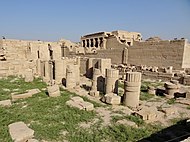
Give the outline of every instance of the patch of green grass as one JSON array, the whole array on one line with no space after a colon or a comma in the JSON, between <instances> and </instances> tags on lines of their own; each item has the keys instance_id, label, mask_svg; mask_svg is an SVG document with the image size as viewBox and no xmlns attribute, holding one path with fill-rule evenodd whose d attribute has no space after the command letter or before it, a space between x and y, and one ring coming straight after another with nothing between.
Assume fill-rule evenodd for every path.
<instances>
[{"instance_id":1,"label":"patch of green grass","mask_svg":"<svg viewBox=\"0 0 190 142\"><path fill-rule=\"evenodd\" d=\"M152 94L148 94L147 92L141 92L140 95L140 100L144 100L142 101L146 100L146 101L154 97Z\"/></svg>"},{"instance_id":2,"label":"patch of green grass","mask_svg":"<svg viewBox=\"0 0 190 142\"><path fill-rule=\"evenodd\" d=\"M129 126L119 125L113 125L109 126L101 128L100 126L96 126L91 129L81 129L78 131L77 131L68 137L69 141L73 142L77 141L78 142L82 142L86 141L93 142L99 142L110 141L119 142L123 142L130 141L128 142L136 141L149 136L153 133L161 129L159 129L153 128L151 125L147 128L144 127L140 128L134 128Z\"/></svg>"},{"instance_id":3,"label":"patch of green grass","mask_svg":"<svg viewBox=\"0 0 190 142\"><path fill-rule=\"evenodd\" d=\"M124 88L124 83L119 81L118 82L118 87L125 89Z\"/></svg>"},{"instance_id":4,"label":"patch of green grass","mask_svg":"<svg viewBox=\"0 0 190 142\"><path fill-rule=\"evenodd\" d=\"M54 98L48 97L44 90L30 98L15 101L11 107L5 108L0 106L0 141L4 142L5 141L11 141L11 139L8 130L8 125L14 122L22 121L26 123L26 124L30 124L30 128L32 128L35 132L35 136L38 140L59 141L63 140L63 135L60 135L61 131L67 131L70 133L75 133L77 126L80 122L86 122L92 120L96 115L94 111L89 112L75 108L70 107L66 105L66 101L70 100L71 93L64 91L61 92L61 96ZM24 90L36 88L40 89L46 87L46 84L37 79L30 83L25 83L22 78L17 80L13 84L9 82L10 88L7 83L12 79L9 78L4 80L0 80L1 84L3 81L5 86L10 89L16 88L20 88ZM3 99L6 97L2 97Z\"/></svg>"},{"instance_id":5,"label":"patch of green grass","mask_svg":"<svg viewBox=\"0 0 190 142\"><path fill-rule=\"evenodd\" d=\"M144 124L144 122L140 117L132 115L127 115L119 116L115 115L117 116L112 116L112 122L114 123L118 121L119 120L125 119L130 121L134 122L139 126Z\"/></svg>"},{"instance_id":6,"label":"patch of green grass","mask_svg":"<svg viewBox=\"0 0 190 142\"><path fill-rule=\"evenodd\" d=\"M2 79L0 79L0 100L10 99L11 95L11 93L15 92L17 94L22 93L27 91L25 90L33 89L37 88L41 90L41 89L46 87L47 86L46 83L43 82L41 78L35 78L33 82L26 82L25 83L24 78L17 77L13 76L9 76L9 77ZM7 88L10 91L6 91Z\"/></svg>"},{"instance_id":7,"label":"patch of green grass","mask_svg":"<svg viewBox=\"0 0 190 142\"><path fill-rule=\"evenodd\" d=\"M168 105L169 103L170 105L175 103L175 99L173 98L172 98L167 101Z\"/></svg>"}]
</instances>

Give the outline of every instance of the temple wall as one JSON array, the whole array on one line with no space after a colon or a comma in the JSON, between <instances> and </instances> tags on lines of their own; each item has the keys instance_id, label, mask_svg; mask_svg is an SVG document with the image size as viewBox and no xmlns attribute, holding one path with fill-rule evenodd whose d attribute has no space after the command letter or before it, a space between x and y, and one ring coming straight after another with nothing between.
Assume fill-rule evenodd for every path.
<instances>
[{"instance_id":1,"label":"temple wall","mask_svg":"<svg viewBox=\"0 0 190 142\"><path fill-rule=\"evenodd\" d=\"M173 66L175 70L176 69L181 69L182 67L183 56L184 50L185 40L175 40L173 41L169 41L151 42L134 42L134 44L132 47L128 47L128 61L127 63L135 65L142 65L153 66L164 67Z\"/></svg>"},{"instance_id":2,"label":"temple wall","mask_svg":"<svg viewBox=\"0 0 190 142\"><path fill-rule=\"evenodd\" d=\"M187 40L185 43L185 44L183 56L183 59L182 68L190 68L190 42L189 44Z\"/></svg>"}]
</instances>

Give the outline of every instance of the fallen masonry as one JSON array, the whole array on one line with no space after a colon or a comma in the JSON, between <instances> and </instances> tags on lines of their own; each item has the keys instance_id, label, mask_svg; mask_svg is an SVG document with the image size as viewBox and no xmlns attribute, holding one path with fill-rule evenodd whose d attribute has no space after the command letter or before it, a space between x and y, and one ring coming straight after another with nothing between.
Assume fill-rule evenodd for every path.
<instances>
[{"instance_id":1,"label":"fallen masonry","mask_svg":"<svg viewBox=\"0 0 190 142\"><path fill-rule=\"evenodd\" d=\"M47 87L48 93L49 96L52 97L56 97L62 95L60 93L59 86L57 85L52 85L54 86L49 86Z\"/></svg>"},{"instance_id":2,"label":"fallen masonry","mask_svg":"<svg viewBox=\"0 0 190 142\"><path fill-rule=\"evenodd\" d=\"M12 100L13 101L20 99L28 98L34 96L32 95L37 94L41 92L39 89L30 89L32 90L27 90L26 93L21 94L17 94L13 93L11 94Z\"/></svg>"},{"instance_id":3,"label":"fallen masonry","mask_svg":"<svg viewBox=\"0 0 190 142\"><path fill-rule=\"evenodd\" d=\"M0 102L0 106L11 106L11 100L3 100L1 101Z\"/></svg>"},{"instance_id":4,"label":"fallen masonry","mask_svg":"<svg viewBox=\"0 0 190 142\"><path fill-rule=\"evenodd\" d=\"M29 128L28 127L24 122L17 122L13 123L8 126L9 128L9 132L13 141L16 142L27 142L28 140L33 138L34 136L34 130L33 130Z\"/></svg>"},{"instance_id":5,"label":"fallen masonry","mask_svg":"<svg viewBox=\"0 0 190 142\"><path fill-rule=\"evenodd\" d=\"M72 107L75 107L81 110L85 110L90 111L94 109L94 105L92 103L85 101L80 97L73 97L68 101L67 100L66 104Z\"/></svg>"}]
</instances>

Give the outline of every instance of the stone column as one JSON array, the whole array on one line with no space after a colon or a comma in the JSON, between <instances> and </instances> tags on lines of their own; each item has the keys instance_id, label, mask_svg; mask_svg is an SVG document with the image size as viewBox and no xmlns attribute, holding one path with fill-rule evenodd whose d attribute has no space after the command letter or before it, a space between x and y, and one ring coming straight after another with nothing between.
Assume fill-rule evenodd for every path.
<instances>
[{"instance_id":1,"label":"stone column","mask_svg":"<svg viewBox=\"0 0 190 142\"><path fill-rule=\"evenodd\" d=\"M55 60L55 82L58 84L60 84L62 81L64 75L63 74L63 60L61 59L59 60Z\"/></svg>"},{"instance_id":2,"label":"stone column","mask_svg":"<svg viewBox=\"0 0 190 142\"><path fill-rule=\"evenodd\" d=\"M47 61L43 62L45 63L45 71L44 69L45 73L44 72L45 75L44 80L45 82L49 82L50 80L50 72L49 65L49 61Z\"/></svg>"},{"instance_id":3,"label":"stone column","mask_svg":"<svg viewBox=\"0 0 190 142\"><path fill-rule=\"evenodd\" d=\"M113 93L118 94L118 82L119 74L119 70L113 69L106 69L106 83L105 81L106 87L106 94Z\"/></svg>"},{"instance_id":4,"label":"stone column","mask_svg":"<svg viewBox=\"0 0 190 142\"><path fill-rule=\"evenodd\" d=\"M124 82L124 93L123 104L127 106L133 107L137 107L139 104L140 93L141 81L141 73L137 72L127 72L126 75L126 80Z\"/></svg>"},{"instance_id":5,"label":"stone column","mask_svg":"<svg viewBox=\"0 0 190 142\"><path fill-rule=\"evenodd\" d=\"M76 86L76 80L74 72L75 69L74 66L70 65L67 65L66 72L66 87L68 88L72 88Z\"/></svg>"},{"instance_id":6,"label":"stone column","mask_svg":"<svg viewBox=\"0 0 190 142\"><path fill-rule=\"evenodd\" d=\"M106 49L106 40L107 39L103 38L103 44L102 48L105 49Z\"/></svg>"},{"instance_id":7,"label":"stone column","mask_svg":"<svg viewBox=\"0 0 190 142\"><path fill-rule=\"evenodd\" d=\"M99 91L97 91L98 89L98 85L97 87L98 83L98 77L102 76L101 75L101 71L99 69L95 68L93 69L93 73L92 86L90 91L90 95L95 97L99 97Z\"/></svg>"},{"instance_id":8,"label":"stone column","mask_svg":"<svg viewBox=\"0 0 190 142\"><path fill-rule=\"evenodd\" d=\"M38 75L41 75L41 61L42 60L38 59L36 61L36 71Z\"/></svg>"},{"instance_id":9,"label":"stone column","mask_svg":"<svg viewBox=\"0 0 190 142\"><path fill-rule=\"evenodd\" d=\"M96 48L100 48L100 41L98 37L97 39L98 47Z\"/></svg>"},{"instance_id":10,"label":"stone column","mask_svg":"<svg viewBox=\"0 0 190 142\"><path fill-rule=\"evenodd\" d=\"M91 90L96 91L97 91L97 82L98 78L101 74L100 70L96 68L94 68L93 71L93 77L92 82L92 86Z\"/></svg>"}]
</instances>

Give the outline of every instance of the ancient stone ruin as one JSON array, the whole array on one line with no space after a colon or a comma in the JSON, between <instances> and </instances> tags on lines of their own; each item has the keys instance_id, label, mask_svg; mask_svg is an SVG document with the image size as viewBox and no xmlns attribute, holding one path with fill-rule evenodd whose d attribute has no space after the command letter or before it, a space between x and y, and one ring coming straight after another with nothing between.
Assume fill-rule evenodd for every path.
<instances>
[{"instance_id":1,"label":"ancient stone ruin","mask_svg":"<svg viewBox=\"0 0 190 142\"><path fill-rule=\"evenodd\" d=\"M190 105L190 91L187 85L190 85L190 59L189 55L190 49L190 43L185 39L163 40L158 37L152 37L147 40L143 41L141 33L136 32L118 31L108 32L99 32L81 36L80 43L76 43L63 39L57 42L31 41L4 39L0 40L0 78L6 77L12 75L21 76L28 83L33 81L35 77L40 77L49 85L45 90L49 97L62 97L60 88L77 94L77 96L70 97L66 104L70 107L74 107L81 110L92 111L101 111L96 108L93 103L82 98L84 96L91 100L106 106L108 104L118 108L122 107L125 113L139 117L146 122L163 121L163 117L169 119L176 115L180 115L180 111L176 106L166 105L166 99L173 99L180 104L185 105ZM18 122L9 125L9 131L13 141L31 141L35 132L22 122ZM41 90L33 89L22 93L11 93L12 100L0 100L0 106L6 107L10 107L11 103L19 99L23 99L31 97L41 92ZM155 80L162 85L149 84L145 91L153 97L164 96L163 103L153 100L149 101L140 100L142 89L142 81L147 80ZM138 128L135 124L123 121L117 123L131 125ZM107 115L111 117L110 113L104 110ZM23 130L27 133L22 133ZM107 117L105 116L105 122Z\"/></svg>"}]
</instances>

